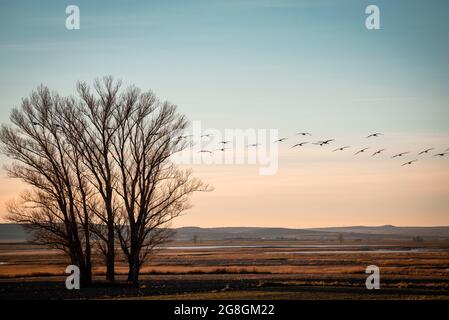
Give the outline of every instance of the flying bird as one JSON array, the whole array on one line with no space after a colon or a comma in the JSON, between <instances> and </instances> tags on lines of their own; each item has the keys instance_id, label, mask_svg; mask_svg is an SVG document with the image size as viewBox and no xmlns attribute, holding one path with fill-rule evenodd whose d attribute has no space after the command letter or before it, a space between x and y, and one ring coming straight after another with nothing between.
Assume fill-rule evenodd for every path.
<instances>
[{"instance_id":1,"label":"flying bird","mask_svg":"<svg viewBox=\"0 0 449 320\"><path fill-rule=\"evenodd\" d=\"M374 133L369 135L365 138L378 137L379 137L379 136L384 134L381 133Z\"/></svg>"},{"instance_id":2,"label":"flying bird","mask_svg":"<svg viewBox=\"0 0 449 320\"><path fill-rule=\"evenodd\" d=\"M333 152L340 151L344 151L346 149L350 148L350 146L343 146L345 147L338 148L334 150L333 151Z\"/></svg>"},{"instance_id":3,"label":"flying bird","mask_svg":"<svg viewBox=\"0 0 449 320\"><path fill-rule=\"evenodd\" d=\"M300 147L304 146L306 144L310 142L300 142L302 143L298 143L292 146L291 148Z\"/></svg>"},{"instance_id":4,"label":"flying bird","mask_svg":"<svg viewBox=\"0 0 449 320\"><path fill-rule=\"evenodd\" d=\"M416 159L411 161L410 161L403 164L400 166L405 166L413 164L413 163L419 161Z\"/></svg>"},{"instance_id":5,"label":"flying bird","mask_svg":"<svg viewBox=\"0 0 449 320\"><path fill-rule=\"evenodd\" d=\"M427 154L431 151L435 149L434 148L430 148L428 149L427 149L423 151L422 150L419 154L418 152L418 155Z\"/></svg>"},{"instance_id":6,"label":"flying bird","mask_svg":"<svg viewBox=\"0 0 449 320\"><path fill-rule=\"evenodd\" d=\"M279 139L275 141L274 142L274 143L278 142L282 142L288 139L286 138L283 138Z\"/></svg>"},{"instance_id":7,"label":"flying bird","mask_svg":"<svg viewBox=\"0 0 449 320\"><path fill-rule=\"evenodd\" d=\"M260 145L257 143L252 144L248 145L248 147L256 147Z\"/></svg>"},{"instance_id":8,"label":"flying bird","mask_svg":"<svg viewBox=\"0 0 449 320\"><path fill-rule=\"evenodd\" d=\"M205 134L200 136L202 138L207 137L205 138L209 138L213 135L209 134Z\"/></svg>"},{"instance_id":9,"label":"flying bird","mask_svg":"<svg viewBox=\"0 0 449 320\"><path fill-rule=\"evenodd\" d=\"M313 136L309 133L307 132L299 132L301 133L297 133L297 135L308 136Z\"/></svg>"},{"instance_id":10,"label":"flying bird","mask_svg":"<svg viewBox=\"0 0 449 320\"><path fill-rule=\"evenodd\" d=\"M318 145L322 146L327 145L331 142L336 141L333 139L328 139L330 140L319 141L313 144Z\"/></svg>"},{"instance_id":11,"label":"flying bird","mask_svg":"<svg viewBox=\"0 0 449 320\"><path fill-rule=\"evenodd\" d=\"M372 154L372 158L373 157L377 155L380 154L386 150L387 149L381 149L377 151Z\"/></svg>"},{"instance_id":12,"label":"flying bird","mask_svg":"<svg viewBox=\"0 0 449 320\"><path fill-rule=\"evenodd\" d=\"M394 158L401 157L407 154L409 154L409 152L402 152L404 153L400 153L393 156L391 157Z\"/></svg>"},{"instance_id":13,"label":"flying bird","mask_svg":"<svg viewBox=\"0 0 449 320\"><path fill-rule=\"evenodd\" d=\"M221 148L214 150L217 151L222 151L225 152L223 151L230 149L228 148Z\"/></svg>"},{"instance_id":14,"label":"flying bird","mask_svg":"<svg viewBox=\"0 0 449 320\"><path fill-rule=\"evenodd\" d=\"M231 142L232 141L220 141L219 143L223 145L225 145Z\"/></svg>"},{"instance_id":15,"label":"flying bird","mask_svg":"<svg viewBox=\"0 0 449 320\"><path fill-rule=\"evenodd\" d=\"M206 153L213 154L213 152L208 150L201 150L197 152L200 153Z\"/></svg>"},{"instance_id":16,"label":"flying bird","mask_svg":"<svg viewBox=\"0 0 449 320\"><path fill-rule=\"evenodd\" d=\"M363 153L367 150L371 148L368 147L363 149L362 149L356 152L354 155L359 155L357 154Z\"/></svg>"},{"instance_id":17,"label":"flying bird","mask_svg":"<svg viewBox=\"0 0 449 320\"><path fill-rule=\"evenodd\" d=\"M438 157L436 156L444 157L445 155L449 155L449 153L438 153L440 154L436 154L433 156Z\"/></svg>"}]
</instances>

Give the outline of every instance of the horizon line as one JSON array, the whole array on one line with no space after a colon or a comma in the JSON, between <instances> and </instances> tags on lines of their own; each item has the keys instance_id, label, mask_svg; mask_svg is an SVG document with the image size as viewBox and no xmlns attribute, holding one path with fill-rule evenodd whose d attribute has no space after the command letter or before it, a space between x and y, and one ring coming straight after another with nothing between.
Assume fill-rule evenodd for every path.
<instances>
[{"instance_id":1,"label":"horizon line","mask_svg":"<svg viewBox=\"0 0 449 320\"><path fill-rule=\"evenodd\" d=\"M376 228L386 227L403 228L449 228L449 225L396 225L386 224L384 225L356 225L334 226L308 227L290 227L268 226L200 226L190 225L174 227L170 227L169 229L192 228L210 229L225 228L252 228L269 229L267 228L274 229L298 229L303 230L337 228L355 228L359 227ZM26 223L4 222L0 222L0 225L20 225Z\"/></svg>"}]
</instances>

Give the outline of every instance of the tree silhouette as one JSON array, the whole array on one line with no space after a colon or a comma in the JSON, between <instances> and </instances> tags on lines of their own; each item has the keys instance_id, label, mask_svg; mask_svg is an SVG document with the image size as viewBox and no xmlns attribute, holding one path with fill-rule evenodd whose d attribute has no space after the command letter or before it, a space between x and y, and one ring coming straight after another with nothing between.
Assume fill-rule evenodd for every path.
<instances>
[{"instance_id":1,"label":"tree silhouette","mask_svg":"<svg viewBox=\"0 0 449 320\"><path fill-rule=\"evenodd\" d=\"M56 248L64 250L70 257L71 263L77 265L81 272L81 279L84 284L91 282L91 250L89 226L91 213L88 209L92 190L88 183L78 160L80 155L70 144L61 128L58 115L65 100L55 94L51 94L48 88L41 86L27 98L23 99L21 107L13 109L10 118L13 125L2 125L0 132L1 151L14 161L6 168L10 177L21 179L31 186L31 190L22 194L19 200L8 204L8 208L10 212L9 219L16 222L25 223L27 227L33 229L35 238Z\"/></svg>"},{"instance_id":2,"label":"tree silhouette","mask_svg":"<svg viewBox=\"0 0 449 320\"><path fill-rule=\"evenodd\" d=\"M213 189L192 176L190 170L180 168L171 161L171 156L187 147L185 140L178 138L188 125L186 118L177 112L177 107L171 103L159 101L152 92L143 92L133 86L121 91L121 83L108 76L94 82L93 91L84 81L77 84L78 97L62 97L41 86L22 102L21 109L13 109L10 119L13 125L2 125L0 132L0 150L14 162L8 168L9 176L21 179L31 186L31 190L23 194L19 201L9 203L10 220L22 223L33 229L36 239L66 252L70 257L71 263L80 266L83 283L91 283L92 248L98 248L105 258L107 280L114 282L116 254L115 242L119 242L129 267L128 282L138 286L140 269L154 249L171 237L170 222L190 207L189 196L195 191L209 191Z\"/></svg>"}]
</instances>

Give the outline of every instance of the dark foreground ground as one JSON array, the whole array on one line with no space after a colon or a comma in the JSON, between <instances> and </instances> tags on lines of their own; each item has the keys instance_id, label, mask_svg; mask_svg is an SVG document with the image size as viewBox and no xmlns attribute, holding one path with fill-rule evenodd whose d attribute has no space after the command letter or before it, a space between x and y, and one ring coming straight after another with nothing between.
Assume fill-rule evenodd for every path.
<instances>
[{"instance_id":1,"label":"dark foreground ground","mask_svg":"<svg viewBox=\"0 0 449 320\"><path fill-rule=\"evenodd\" d=\"M170 248L160 251L142 271L140 288L132 288L122 285L108 286L103 282L105 269L100 266L94 269L96 286L77 290L66 290L64 271L68 263L63 255L43 247L30 244L0 244L0 299L210 299L420 299L449 299L449 244L445 242L418 244L411 242L383 242L347 243L290 241L286 242L250 242L202 243L198 245L179 243ZM381 290L366 290L366 267L370 265L377 265L381 271ZM117 263L118 283L124 283L126 278L126 264Z\"/></svg>"},{"instance_id":2,"label":"dark foreground ground","mask_svg":"<svg viewBox=\"0 0 449 320\"><path fill-rule=\"evenodd\" d=\"M140 288L133 288L117 285L113 287L104 285L100 283L93 287L76 290L67 290L64 285L64 278L52 277L45 277L9 280L1 280L0 285L0 299L131 299L196 299L275 299L292 300L301 299L359 299L363 300L376 299L415 299L419 300L438 299L449 300L449 291L444 289L402 288L393 288L389 287L378 290L369 290L355 283L351 286L336 285L337 280L327 280L311 279L302 284L294 284L305 280L299 275L277 276L266 277L250 275L240 278L233 275L181 275L177 276L157 276L145 277ZM405 279L394 279L395 283Z\"/></svg>"}]
</instances>

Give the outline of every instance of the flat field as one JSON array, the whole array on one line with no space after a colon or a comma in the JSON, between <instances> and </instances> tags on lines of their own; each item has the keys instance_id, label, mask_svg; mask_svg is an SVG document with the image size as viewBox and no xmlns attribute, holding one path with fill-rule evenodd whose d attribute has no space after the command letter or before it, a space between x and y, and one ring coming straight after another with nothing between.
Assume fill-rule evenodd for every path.
<instances>
[{"instance_id":1,"label":"flat field","mask_svg":"<svg viewBox=\"0 0 449 320\"><path fill-rule=\"evenodd\" d=\"M342 242L332 241L313 242L309 241L209 241L196 244L185 242L173 242L166 248L160 249L142 269L140 289L125 286L127 268L124 260L117 263L117 285L109 286L104 283L105 270L101 266L94 269L94 286L79 290L67 290L64 285L65 277L64 270L69 263L62 253L39 245L27 243L0 243L0 299L288 299L449 299L449 243L445 241L420 243L401 241L346 241ZM365 282L368 275L365 271L368 265L377 265L380 269L381 290L366 290ZM96 265L101 265L100 257L95 258Z\"/></svg>"}]
</instances>

